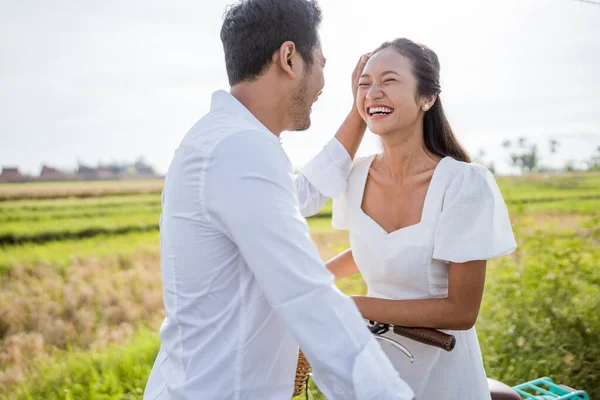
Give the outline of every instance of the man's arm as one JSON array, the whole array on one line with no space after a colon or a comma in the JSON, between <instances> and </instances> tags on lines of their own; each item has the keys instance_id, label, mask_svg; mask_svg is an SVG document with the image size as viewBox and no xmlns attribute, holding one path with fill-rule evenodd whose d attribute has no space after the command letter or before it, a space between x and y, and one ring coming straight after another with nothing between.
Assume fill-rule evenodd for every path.
<instances>
[{"instance_id":1,"label":"man's arm","mask_svg":"<svg viewBox=\"0 0 600 400\"><path fill-rule=\"evenodd\" d=\"M316 246L312 241L306 222L299 212L289 162L279 145L268 140L264 134L243 133L227 139L215 151L214 166L207 177L207 193L212 194L207 204L212 219L235 243L265 294L266 299L292 332L313 368L315 381L328 398L349 400L354 399L412 399L412 392L401 379L368 330L354 303L335 287L333 277L320 260Z\"/></svg>"}]
</instances>

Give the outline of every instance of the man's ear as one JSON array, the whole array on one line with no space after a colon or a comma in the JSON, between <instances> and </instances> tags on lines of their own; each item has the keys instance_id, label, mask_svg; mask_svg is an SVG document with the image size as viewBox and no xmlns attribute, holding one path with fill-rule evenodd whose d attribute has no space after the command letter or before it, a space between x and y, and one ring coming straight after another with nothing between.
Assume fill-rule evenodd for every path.
<instances>
[{"instance_id":1,"label":"man's ear","mask_svg":"<svg viewBox=\"0 0 600 400\"><path fill-rule=\"evenodd\" d=\"M273 56L274 58L274 63L279 66L283 73L288 74L292 79L296 79L296 72L299 66L297 65L298 55L296 47L294 42L290 41L286 41L280 46L279 51L275 52Z\"/></svg>"}]
</instances>

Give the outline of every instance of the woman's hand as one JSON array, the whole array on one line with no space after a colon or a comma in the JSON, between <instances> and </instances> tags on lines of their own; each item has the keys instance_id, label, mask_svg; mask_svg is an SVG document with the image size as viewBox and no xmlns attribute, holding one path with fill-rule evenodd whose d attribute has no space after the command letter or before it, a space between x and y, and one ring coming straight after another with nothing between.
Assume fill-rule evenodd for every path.
<instances>
[{"instance_id":1,"label":"woman's hand","mask_svg":"<svg viewBox=\"0 0 600 400\"><path fill-rule=\"evenodd\" d=\"M358 87L358 82L365 65L371 54L364 54L359 60L352 74L352 82L353 100L352 109L338 130L335 136L347 151L351 159L354 159L359 146L367 127L365 122L358 112L356 104L356 99Z\"/></svg>"},{"instance_id":2,"label":"woman's hand","mask_svg":"<svg viewBox=\"0 0 600 400\"><path fill-rule=\"evenodd\" d=\"M352 74L352 81L353 105L353 111L357 113L356 105L356 101L358 88L358 84L360 77L369 58L372 53L367 53L362 55L358 61Z\"/></svg>"}]
</instances>

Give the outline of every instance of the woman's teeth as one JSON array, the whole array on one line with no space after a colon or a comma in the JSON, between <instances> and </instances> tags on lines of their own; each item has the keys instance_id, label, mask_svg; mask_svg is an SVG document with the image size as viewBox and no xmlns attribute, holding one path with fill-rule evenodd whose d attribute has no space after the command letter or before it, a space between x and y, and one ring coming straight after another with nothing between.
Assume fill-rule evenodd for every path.
<instances>
[{"instance_id":1,"label":"woman's teeth","mask_svg":"<svg viewBox=\"0 0 600 400\"><path fill-rule=\"evenodd\" d=\"M368 110L368 113L371 115L385 114L385 115L389 114L393 112L393 109L386 107L373 107Z\"/></svg>"}]
</instances>

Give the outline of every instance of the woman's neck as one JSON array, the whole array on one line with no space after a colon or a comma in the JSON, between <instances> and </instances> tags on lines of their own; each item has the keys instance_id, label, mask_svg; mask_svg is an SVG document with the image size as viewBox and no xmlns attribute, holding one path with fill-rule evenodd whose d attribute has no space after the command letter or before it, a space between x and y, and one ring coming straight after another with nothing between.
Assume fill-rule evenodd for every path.
<instances>
[{"instance_id":1,"label":"woman's neck","mask_svg":"<svg viewBox=\"0 0 600 400\"><path fill-rule=\"evenodd\" d=\"M434 168L441 159L429 151L426 147L423 138L423 132L422 127L402 132L397 132L383 136L381 139L383 144L383 155L381 159L381 167L389 176L393 180L400 183L406 178Z\"/></svg>"}]
</instances>

